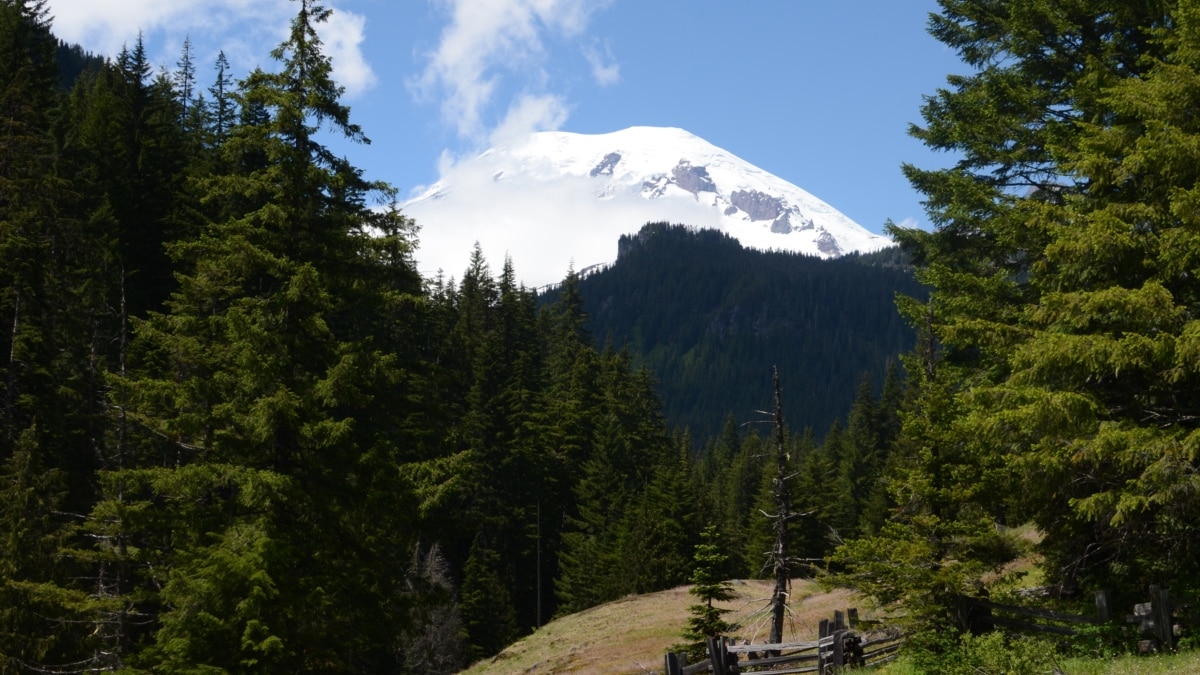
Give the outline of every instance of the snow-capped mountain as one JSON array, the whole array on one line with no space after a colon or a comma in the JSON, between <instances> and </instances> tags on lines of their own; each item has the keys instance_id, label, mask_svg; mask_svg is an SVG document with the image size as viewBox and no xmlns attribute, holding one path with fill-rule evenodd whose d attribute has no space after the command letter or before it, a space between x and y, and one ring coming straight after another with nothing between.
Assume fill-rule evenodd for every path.
<instances>
[{"instance_id":1,"label":"snow-capped mountain","mask_svg":"<svg viewBox=\"0 0 1200 675\"><path fill-rule=\"evenodd\" d=\"M509 255L519 278L531 286L559 281L572 264L576 270L615 261L618 236L638 231L647 222L662 221L723 230L748 247L766 250L787 250L825 257L878 250L892 244L888 238L873 234L815 196L683 130L675 128L635 127L607 134L589 135L561 132L542 132L525 135L444 169L441 179L402 206L420 227L417 261L423 273L431 274L441 269L447 277L460 277L476 241L495 272Z\"/></svg>"}]
</instances>

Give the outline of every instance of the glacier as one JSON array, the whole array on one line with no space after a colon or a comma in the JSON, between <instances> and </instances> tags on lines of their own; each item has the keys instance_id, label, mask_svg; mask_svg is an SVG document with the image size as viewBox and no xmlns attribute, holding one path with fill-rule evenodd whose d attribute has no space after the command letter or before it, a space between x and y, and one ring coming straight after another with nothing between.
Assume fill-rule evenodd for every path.
<instances>
[{"instance_id":1,"label":"glacier","mask_svg":"<svg viewBox=\"0 0 1200 675\"><path fill-rule=\"evenodd\" d=\"M400 208L420 226L416 261L424 276L461 277L476 241L495 271L507 256L524 284L536 287L560 281L569 269L582 270L615 261L618 237L638 231L645 223L661 221L722 230L749 248L795 252L828 258L855 252L872 252L892 245L890 238L872 233L814 195L680 128L639 126L604 134L537 132L521 136L446 167L436 183L421 189Z\"/></svg>"}]
</instances>

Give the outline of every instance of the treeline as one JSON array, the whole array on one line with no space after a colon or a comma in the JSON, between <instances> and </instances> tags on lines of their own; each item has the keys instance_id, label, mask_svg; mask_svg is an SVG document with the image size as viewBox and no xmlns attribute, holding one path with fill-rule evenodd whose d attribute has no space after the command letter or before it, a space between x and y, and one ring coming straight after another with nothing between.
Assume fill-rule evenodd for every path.
<instances>
[{"instance_id":1,"label":"treeline","mask_svg":"<svg viewBox=\"0 0 1200 675\"><path fill-rule=\"evenodd\" d=\"M888 361L913 348L916 334L896 309L896 293L923 298L925 293L898 249L828 260L786 252L766 252L743 248L734 238L718 231L657 223L620 239L618 262L605 270L584 276L580 284L591 331L599 338L612 337L658 380L666 418L673 427L687 427L700 440L718 435L725 416L732 414L740 422L752 421L763 407L762 392L770 391L772 369L777 367L785 386L785 417L798 429L810 427L822 433L844 416L855 399L859 375L869 373L877 388L882 385Z\"/></svg>"},{"instance_id":2,"label":"treeline","mask_svg":"<svg viewBox=\"0 0 1200 675\"><path fill-rule=\"evenodd\" d=\"M329 11L303 0L286 40L272 53L279 68L235 79L221 56L204 84L186 42L176 68L153 73L140 42L103 63L55 41L42 1L0 2L0 427L0 672L452 672L555 616L629 593L684 583L703 524L722 523L740 575L754 573L762 546L752 517L764 480L756 435L732 427L708 444L669 433L653 382L624 349L595 349L577 277L568 276L555 303L543 308L507 262L496 275L477 250L460 280L423 280L415 270L416 225L397 211L392 188L369 179L319 142L325 132L366 140L340 101L317 30ZM792 438L797 469L813 480L813 517L797 523L816 556L829 548L828 530L873 532L881 513L870 479L884 467L900 381L895 371L879 395L866 383L844 429L836 425L821 446L803 433Z\"/></svg>"}]
</instances>

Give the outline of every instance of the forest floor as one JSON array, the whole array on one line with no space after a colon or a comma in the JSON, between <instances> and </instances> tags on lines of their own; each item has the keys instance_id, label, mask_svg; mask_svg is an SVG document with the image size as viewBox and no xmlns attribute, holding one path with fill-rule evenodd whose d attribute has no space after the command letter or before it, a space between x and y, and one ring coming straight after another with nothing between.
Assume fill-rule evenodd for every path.
<instances>
[{"instance_id":1,"label":"forest floor","mask_svg":"<svg viewBox=\"0 0 1200 675\"><path fill-rule=\"evenodd\" d=\"M665 591L625 598L554 620L491 658L480 661L464 672L471 675L511 675L541 673L613 674L662 672L664 655L672 646L682 642L681 632L689 616L688 607L696 602L696 598L688 593L689 585ZM834 611L858 606L854 594L845 590L826 591L812 581L794 580L784 636L788 640L816 640L820 620L832 618ZM720 605L731 610L725 619L743 626L735 635L758 643L765 642L770 628L769 604L774 582L763 580L740 580L732 583L737 599Z\"/></svg>"}]
</instances>

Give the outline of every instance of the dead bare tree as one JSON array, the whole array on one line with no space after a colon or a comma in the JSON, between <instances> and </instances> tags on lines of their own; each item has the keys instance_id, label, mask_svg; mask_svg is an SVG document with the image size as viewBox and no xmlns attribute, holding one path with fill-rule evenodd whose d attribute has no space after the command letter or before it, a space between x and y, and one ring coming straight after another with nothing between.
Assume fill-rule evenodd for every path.
<instances>
[{"instance_id":1,"label":"dead bare tree","mask_svg":"<svg viewBox=\"0 0 1200 675\"><path fill-rule=\"evenodd\" d=\"M790 554L789 531L789 522L795 518L809 516L811 512L796 513L792 511L792 498L789 482L796 475L790 472L792 466L787 447L782 401L780 378L777 367L773 369L774 410L771 414L774 428L776 474L772 479L772 487L775 513L760 511L770 522L775 538L771 550L767 551L763 571L770 571L774 577L775 583L770 605L771 627L768 642L774 644L782 643L784 622L787 612L787 601L790 596L790 578L801 565L816 562L812 559L796 557Z\"/></svg>"},{"instance_id":2,"label":"dead bare tree","mask_svg":"<svg viewBox=\"0 0 1200 675\"><path fill-rule=\"evenodd\" d=\"M772 624L769 642L775 644L781 643L786 604L789 593L790 569L788 550L788 522L791 518L791 497L788 485L788 471L789 464L785 444L785 433L781 397L781 387L777 366L773 370L773 382L775 402L774 416L776 449L776 475L773 481L773 492L777 513L772 516L775 539L774 546L768 557L768 564L774 569L775 585L772 597Z\"/></svg>"}]
</instances>

